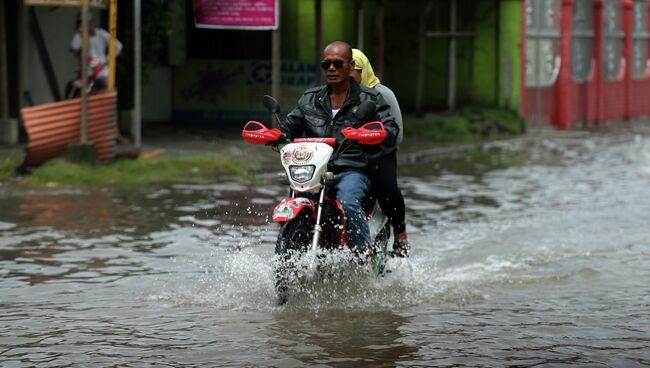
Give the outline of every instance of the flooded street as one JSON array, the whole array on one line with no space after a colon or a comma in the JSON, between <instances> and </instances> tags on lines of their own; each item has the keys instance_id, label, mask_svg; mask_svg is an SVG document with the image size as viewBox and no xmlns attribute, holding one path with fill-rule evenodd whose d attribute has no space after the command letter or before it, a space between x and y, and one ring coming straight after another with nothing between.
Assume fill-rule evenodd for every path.
<instances>
[{"instance_id":1,"label":"flooded street","mask_svg":"<svg viewBox=\"0 0 650 368\"><path fill-rule=\"evenodd\" d=\"M650 135L622 129L606 133L564 134L494 143L466 155L400 166L400 183L406 199L408 224L413 250L409 260L390 260L391 273L378 280L340 258L331 260L332 273L325 277L310 273L294 299L286 306L276 307L273 286L273 252L278 226L269 222L272 208L286 192L282 184L248 185L233 183L128 189L43 189L24 191L0 186L0 367L48 366L137 367L145 366L266 367L331 366L335 367L450 366L552 366L631 367L650 366Z\"/></svg>"}]
</instances>

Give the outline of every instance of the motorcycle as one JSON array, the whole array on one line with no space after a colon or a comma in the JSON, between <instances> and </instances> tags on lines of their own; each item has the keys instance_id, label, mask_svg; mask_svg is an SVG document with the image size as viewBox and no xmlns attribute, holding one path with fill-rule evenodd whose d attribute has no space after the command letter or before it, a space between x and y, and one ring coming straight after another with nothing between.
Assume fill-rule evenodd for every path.
<instances>
[{"instance_id":1,"label":"motorcycle","mask_svg":"<svg viewBox=\"0 0 650 368\"><path fill-rule=\"evenodd\" d=\"M338 144L336 138L297 138L292 142L285 145L279 150L281 162L289 182L289 196L281 201L273 211L272 220L281 224L275 249L278 260L275 271L276 275L275 287L279 303L286 303L292 281L297 272L296 262L306 251L348 249L353 252L346 229L346 220L341 203L336 198L334 188L325 185L335 178L328 165L355 142L366 145L375 145L381 143L386 135L383 124L377 120L363 124L375 115L376 107L374 103L368 101L361 104L355 112L355 118L363 125L358 128L350 127L343 130L344 140ZM369 197L364 200L363 206L366 220L370 230L371 240L365 255L357 261L363 265L368 266L378 277L384 273L386 261L389 257L388 243L392 232L387 218L383 213L374 198ZM250 121L243 127L242 138L250 144L262 144L278 147L284 137L278 128L268 129L262 122ZM280 111L279 103L270 96L264 96L264 104L277 121Z\"/></svg>"},{"instance_id":2,"label":"motorcycle","mask_svg":"<svg viewBox=\"0 0 650 368\"><path fill-rule=\"evenodd\" d=\"M98 58L92 56L88 56L88 73L86 90L89 95L93 91L105 88L105 86L102 82L96 83L98 80L97 76L101 73L105 66ZM81 73L82 71L82 66L80 65L75 72L76 76L75 79L69 81L66 85L64 94L66 99L71 99L81 97L82 81Z\"/></svg>"}]
</instances>

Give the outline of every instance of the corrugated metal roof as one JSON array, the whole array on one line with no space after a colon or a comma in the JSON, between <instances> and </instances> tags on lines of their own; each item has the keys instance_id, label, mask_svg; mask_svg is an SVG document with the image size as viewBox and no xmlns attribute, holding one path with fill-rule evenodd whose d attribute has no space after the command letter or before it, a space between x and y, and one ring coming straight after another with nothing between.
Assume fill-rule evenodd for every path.
<instances>
[{"instance_id":1,"label":"corrugated metal roof","mask_svg":"<svg viewBox=\"0 0 650 368\"><path fill-rule=\"evenodd\" d=\"M29 137L29 141L26 147L26 155L22 166L36 166L52 158L65 154L69 143L76 143L80 141L81 119L81 105L80 98L68 100L21 109L25 128ZM115 145L117 124L116 101L117 93L113 90L90 95L88 101L88 142L93 143L96 149L98 158L102 161L113 159L116 153Z\"/></svg>"}]
</instances>

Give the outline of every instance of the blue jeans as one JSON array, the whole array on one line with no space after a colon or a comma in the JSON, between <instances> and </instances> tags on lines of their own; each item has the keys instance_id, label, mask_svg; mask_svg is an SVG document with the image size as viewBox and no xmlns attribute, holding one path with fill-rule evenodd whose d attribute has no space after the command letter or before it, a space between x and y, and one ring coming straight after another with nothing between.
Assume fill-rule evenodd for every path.
<instances>
[{"instance_id":1,"label":"blue jeans","mask_svg":"<svg viewBox=\"0 0 650 368\"><path fill-rule=\"evenodd\" d=\"M336 198L341 202L346 219L346 229L351 244L354 249L360 252L364 251L370 240L370 235L368 225L365 219L365 214L362 205L363 200L369 192L370 188L370 180L368 176L365 172L353 170L349 170L335 175L334 180L329 184L337 189L337 193Z\"/></svg>"}]
</instances>

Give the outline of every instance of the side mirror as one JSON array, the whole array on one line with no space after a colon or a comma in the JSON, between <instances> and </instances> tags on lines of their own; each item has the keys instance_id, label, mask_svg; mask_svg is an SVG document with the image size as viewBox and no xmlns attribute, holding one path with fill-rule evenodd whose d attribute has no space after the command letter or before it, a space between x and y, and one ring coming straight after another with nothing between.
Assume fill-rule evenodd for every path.
<instances>
[{"instance_id":1,"label":"side mirror","mask_svg":"<svg viewBox=\"0 0 650 368\"><path fill-rule=\"evenodd\" d=\"M279 102L274 98L273 97L268 95L264 95L263 98L263 104L267 110L268 110L272 113L277 114L279 114L281 110Z\"/></svg>"},{"instance_id":2,"label":"side mirror","mask_svg":"<svg viewBox=\"0 0 650 368\"><path fill-rule=\"evenodd\" d=\"M363 101L357 108L355 112L355 117L358 122L367 122L373 119L376 113L377 109L376 104L370 101Z\"/></svg>"}]
</instances>

